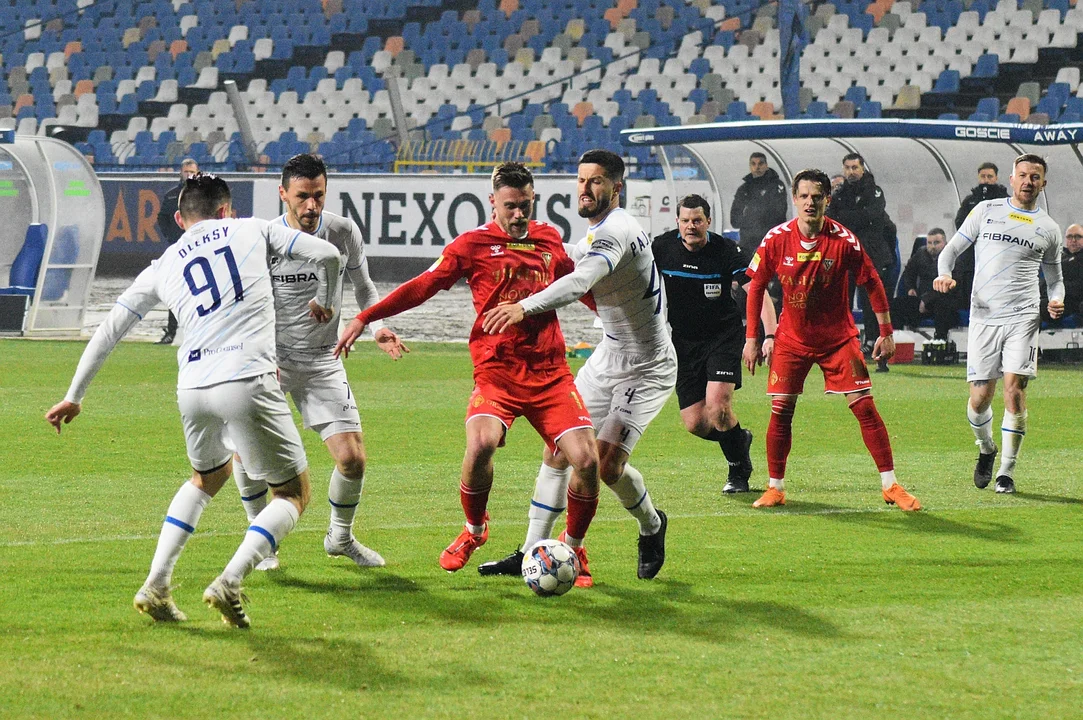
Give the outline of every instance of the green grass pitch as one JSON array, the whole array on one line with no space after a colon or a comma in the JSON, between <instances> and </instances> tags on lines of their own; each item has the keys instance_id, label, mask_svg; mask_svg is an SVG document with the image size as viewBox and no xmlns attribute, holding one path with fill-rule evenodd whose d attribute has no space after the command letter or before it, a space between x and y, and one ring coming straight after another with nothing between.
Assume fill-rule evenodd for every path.
<instances>
[{"instance_id":1,"label":"green grass pitch","mask_svg":"<svg viewBox=\"0 0 1083 720\"><path fill-rule=\"evenodd\" d=\"M0 341L0 669L0 717L255 717L932 718L1062 718L1083 716L1083 504L1079 420L1083 413L1080 369L1045 365L1030 390L1030 422L1013 497L975 490L970 479L976 451L965 417L963 367L898 366L874 379L877 402L892 437L899 478L928 508L910 516L884 506L874 466L843 400L823 396L815 373L797 410L785 508L765 511L750 508L757 494L722 498L723 462L717 447L685 433L673 398L633 454L657 504L671 516L666 567L651 583L635 579L635 524L606 490L588 540L596 587L557 598L538 599L516 578L479 578L477 563L504 556L519 544L542 444L526 422L517 422L497 457L490 541L461 573L447 574L437 564L438 553L462 527L457 487L463 444L462 418L472 381L465 345L419 345L397 364L367 344L346 362L363 417L370 466L355 533L389 560L384 569L362 571L322 552L330 458L314 433L304 432L314 482L313 503L281 550L282 570L248 578L250 632L232 630L200 602L201 592L234 552L247 523L231 482L211 505L176 568L177 602L191 619L180 626L155 626L130 604L147 571L164 511L188 471L175 399L176 358L164 348L134 342L118 347L93 385L81 416L58 438L41 417L66 389L84 343ZM736 395L737 414L755 432L753 486L765 485L764 433L769 413L761 372Z\"/></svg>"}]
</instances>

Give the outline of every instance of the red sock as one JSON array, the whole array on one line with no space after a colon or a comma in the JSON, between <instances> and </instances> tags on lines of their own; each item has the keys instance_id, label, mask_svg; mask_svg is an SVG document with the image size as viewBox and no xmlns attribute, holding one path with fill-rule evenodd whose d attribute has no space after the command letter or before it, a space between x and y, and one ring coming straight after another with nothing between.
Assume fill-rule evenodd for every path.
<instances>
[{"instance_id":1,"label":"red sock","mask_svg":"<svg viewBox=\"0 0 1083 720\"><path fill-rule=\"evenodd\" d=\"M468 488L460 482L460 499L466 518L466 522L471 525L480 526L485 524L487 503L492 484L483 488Z\"/></svg>"},{"instance_id":2,"label":"red sock","mask_svg":"<svg viewBox=\"0 0 1083 720\"><path fill-rule=\"evenodd\" d=\"M794 401L777 397L772 399L772 410L766 436L766 451L770 478L784 479L785 475L787 460L792 444L792 421L795 409Z\"/></svg>"},{"instance_id":3,"label":"red sock","mask_svg":"<svg viewBox=\"0 0 1083 720\"><path fill-rule=\"evenodd\" d=\"M865 394L850 403L849 407L859 422L863 440L877 467L880 472L886 472L894 469L892 452L889 437L884 423L876 408L872 395Z\"/></svg>"},{"instance_id":4,"label":"red sock","mask_svg":"<svg viewBox=\"0 0 1083 720\"><path fill-rule=\"evenodd\" d=\"M599 495L589 496L579 494L569 489L567 495L568 499L567 508L567 534L575 538L583 540L596 513L599 500Z\"/></svg>"}]
</instances>

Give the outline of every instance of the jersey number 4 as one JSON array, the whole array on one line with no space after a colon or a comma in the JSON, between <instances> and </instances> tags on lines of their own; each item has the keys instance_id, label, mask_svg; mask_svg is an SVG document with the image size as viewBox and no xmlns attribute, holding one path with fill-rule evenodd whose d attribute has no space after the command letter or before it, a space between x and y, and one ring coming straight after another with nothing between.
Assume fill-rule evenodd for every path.
<instances>
[{"instance_id":1,"label":"jersey number 4","mask_svg":"<svg viewBox=\"0 0 1083 720\"><path fill-rule=\"evenodd\" d=\"M218 284L210 263L206 257L196 257L186 265L183 271L184 277L193 296L197 297L203 293L210 292L211 298L211 306L206 306L202 303L196 307L199 317L205 316L222 306L222 299ZM244 292L235 258L230 247L226 246L215 251L215 254L223 256L231 278L236 302L244 300ZM193 271L198 268L202 277L199 282L195 279Z\"/></svg>"},{"instance_id":2,"label":"jersey number 4","mask_svg":"<svg viewBox=\"0 0 1083 720\"><path fill-rule=\"evenodd\" d=\"M655 264L652 260L650 271L650 277L649 286L644 293L643 298L645 300L656 297L656 306L654 312L655 316L660 313L662 306L662 281Z\"/></svg>"}]
</instances>

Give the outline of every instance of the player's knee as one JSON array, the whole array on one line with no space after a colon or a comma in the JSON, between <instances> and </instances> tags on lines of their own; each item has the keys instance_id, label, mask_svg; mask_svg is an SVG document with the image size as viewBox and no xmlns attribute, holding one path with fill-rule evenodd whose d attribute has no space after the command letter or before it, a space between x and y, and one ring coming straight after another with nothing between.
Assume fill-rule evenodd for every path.
<instances>
[{"instance_id":1,"label":"player's knee","mask_svg":"<svg viewBox=\"0 0 1083 720\"><path fill-rule=\"evenodd\" d=\"M363 478L366 465L366 459L363 452L354 454L344 458L339 459L337 464L339 472L348 479L355 480Z\"/></svg>"},{"instance_id":2,"label":"player's knee","mask_svg":"<svg viewBox=\"0 0 1083 720\"><path fill-rule=\"evenodd\" d=\"M714 402L708 402L706 406L706 415L711 428L724 431L729 429L733 425L732 418L732 408L731 403L728 399Z\"/></svg>"},{"instance_id":3,"label":"player's knee","mask_svg":"<svg viewBox=\"0 0 1083 720\"><path fill-rule=\"evenodd\" d=\"M474 463L481 462L485 462L491 459L499 446L501 436L491 433L477 433L469 436L467 440L466 451L466 455L467 459Z\"/></svg>"},{"instance_id":4,"label":"player's knee","mask_svg":"<svg viewBox=\"0 0 1083 720\"><path fill-rule=\"evenodd\" d=\"M299 513L303 513L311 499L311 488L307 469L284 484L270 486L272 494L276 499L285 499L294 504Z\"/></svg>"}]
</instances>

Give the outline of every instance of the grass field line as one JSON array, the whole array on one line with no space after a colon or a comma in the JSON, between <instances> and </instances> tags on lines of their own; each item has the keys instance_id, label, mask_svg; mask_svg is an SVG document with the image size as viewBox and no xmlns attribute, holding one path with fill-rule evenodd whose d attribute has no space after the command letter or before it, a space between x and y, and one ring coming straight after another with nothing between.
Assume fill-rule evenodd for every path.
<instances>
[{"instance_id":1,"label":"grass field line","mask_svg":"<svg viewBox=\"0 0 1083 720\"><path fill-rule=\"evenodd\" d=\"M816 516L846 514L871 514L901 512L895 508L885 507L881 508L819 508L811 510L778 510L752 515L742 512L728 512L668 514L671 519L699 519L723 517L742 517L746 518L769 517ZM122 535L70 538L39 539L20 541L0 541L0 548L59 546L74 544L88 544L155 540L159 536L156 532L152 535ZM936 513L963 511L999 511L1035 507L1031 505L978 506L938 507ZM381 525L365 524L369 529L390 530L401 530L442 527L448 523L407 523L391 525ZM197 531L201 537L237 536L237 531ZM518 524L525 528L525 517L516 520L490 521L490 525L501 527ZM631 517L617 518L596 518L591 524L631 522ZM323 535L327 530L320 528L305 528L292 531L291 535L318 533Z\"/></svg>"}]
</instances>

